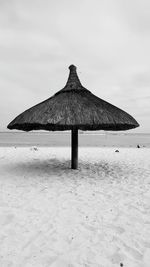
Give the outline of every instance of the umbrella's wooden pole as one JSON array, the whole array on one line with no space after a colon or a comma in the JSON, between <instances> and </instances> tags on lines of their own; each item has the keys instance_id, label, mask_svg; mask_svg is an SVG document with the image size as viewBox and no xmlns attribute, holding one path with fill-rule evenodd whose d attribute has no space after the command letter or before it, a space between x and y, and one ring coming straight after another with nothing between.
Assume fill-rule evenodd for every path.
<instances>
[{"instance_id":1,"label":"umbrella's wooden pole","mask_svg":"<svg viewBox=\"0 0 150 267\"><path fill-rule=\"evenodd\" d=\"M71 168L73 169L77 169L78 167L78 129L72 129L71 132L71 144L72 148L71 159Z\"/></svg>"}]
</instances>

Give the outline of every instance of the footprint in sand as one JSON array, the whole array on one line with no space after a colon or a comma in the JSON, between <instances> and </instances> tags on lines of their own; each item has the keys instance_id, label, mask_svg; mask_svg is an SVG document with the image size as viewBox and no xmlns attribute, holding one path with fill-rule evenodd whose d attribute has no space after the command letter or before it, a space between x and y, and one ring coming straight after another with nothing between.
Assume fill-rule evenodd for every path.
<instances>
[{"instance_id":1,"label":"footprint in sand","mask_svg":"<svg viewBox=\"0 0 150 267\"><path fill-rule=\"evenodd\" d=\"M8 215L4 214L6 215L0 215L0 222L1 226L4 226L10 224L14 218L14 215L12 214L6 214Z\"/></svg>"},{"instance_id":2,"label":"footprint in sand","mask_svg":"<svg viewBox=\"0 0 150 267\"><path fill-rule=\"evenodd\" d=\"M146 248L150 248L150 242L144 241L143 240L143 244Z\"/></svg>"},{"instance_id":3,"label":"footprint in sand","mask_svg":"<svg viewBox=\"0 0 150 267\"><path fill-rule=\"evenodd\" d=\"M59 266L64 267L75 267L73 264L69 263L65 262L67 261L61 260L57 260L53 263L52 263L51 267L61 267Z\"/></svg>"},{"instance_id":4,"label":"footprint in sand","mask_svg":"<svg viewBox=\"0 0 150 267\"><path fill-rule=\"evenodd\" d=\"M125 244L124 243L124 247L127 253L129 253L134 259L138 260L142 260L143 257L141 253L137 250L133 248L128 246Z\"/></svg>"},{"instance_id":5,"label":"footprint in sand","mask_svg":"<svg viewBox=\"0 0 150 267\"><path fill-rule=\"evenodd\" d=\"M119 234L119 235L124 233L125 231L125 229L124 228L120 226L116 226L112 224L109 224L111 225L107 225L112 229L118 234Z\"/></svg>"},{"instance_id":6,"label":"footprint in sand","mask_svg":"<svg viewBox=\"0 0 150 267\"><path fill-rule=\"evenodd\" d=\"M143 261L143 266L145 267L149 267L150 265L150 249L149 248L147 249L146 250L144 254Z\"/></svg>"},{"instance_id":7,"label":"footprint in sand","mask_svg":"<svg viewBox=\"0 0 150 267\"><path fill-rule=\"evenodd\" d=\"M119 265L122 266L123 266L122 263L124 261L125 257L126 256L122 254L115 252L117 253L115 253L111 256L111 260L112 264L118 264L118 267ZM121 262L121 265L120 264Z\"/></svg>"}]
</instances>

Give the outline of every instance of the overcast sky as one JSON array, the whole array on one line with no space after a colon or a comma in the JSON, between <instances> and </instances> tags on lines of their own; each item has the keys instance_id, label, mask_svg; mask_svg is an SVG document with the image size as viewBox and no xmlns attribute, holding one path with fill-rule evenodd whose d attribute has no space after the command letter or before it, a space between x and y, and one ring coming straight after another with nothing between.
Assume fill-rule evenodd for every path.
<instances>
[{"instance_id":1,"label":"overcast sky","mask_svg":"<svg viewBox=\"0 0 150 267\"><path fill-rule=\"evenodd\" d=\"M141 127L129 132L150 132L150 23L150 0L0 0L0 131L5 130L8 123L15 117L28 108L44 100L52 95L57 91L64 87L69 73L68 66L72 64L76 65L79 77L83 85L88 89L101 98L115 105L129 113L140 123Z\"/></svg>"}]
</instances>

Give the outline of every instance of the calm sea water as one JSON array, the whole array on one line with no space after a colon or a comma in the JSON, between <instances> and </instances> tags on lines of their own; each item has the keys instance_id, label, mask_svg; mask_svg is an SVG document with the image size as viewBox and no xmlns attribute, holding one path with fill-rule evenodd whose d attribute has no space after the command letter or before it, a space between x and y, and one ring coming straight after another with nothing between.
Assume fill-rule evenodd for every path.
<instances>
[{"instance_id":1,"label":"calm sea water","mask_svg":"<svg viewBox=\"0 0 150 267\"><path fill-rule=\"evenodd\" d=\"M15 132L12 131L8 132L0 132L0 146L70 146L71 142L71 134L68 132ZM137 134L127 133L123 134L117 133L112 133L103 134L97 133L89 133L85 132L83 133L79 133L79 146L100 146L112 147L110 146L119 147L137 147L137 145L140 145L140 147L150 147L150 134Z\"/></svg>"}]
</instances>

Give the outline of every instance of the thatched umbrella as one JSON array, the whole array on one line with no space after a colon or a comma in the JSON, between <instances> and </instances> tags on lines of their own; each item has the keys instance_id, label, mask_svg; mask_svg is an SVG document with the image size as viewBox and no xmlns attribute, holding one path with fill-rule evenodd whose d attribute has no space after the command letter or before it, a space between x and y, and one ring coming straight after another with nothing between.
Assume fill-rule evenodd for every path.
<instances>
[{"instance_id":1,"label":"thatched umbrella","mask_svg":"<svg viewBox=\"0 0 150 267\"><path fill-rule=\"evenodd\" d=\"M76 72L76 68L73 64L69 68L70 72L67 83L64 88L59 91L54 95L46 100L36 105L25 111L15 118L7 127L10 129L16 129L26 131L37 130L60 131L67 130L71 130L72 134L72 163L71 165L72 169L77 169L78 165L78 129L83 130L100 130L113 131L126 130L140 126L135 119L130 115L122 110L107 102L92 94L90 91L83 87L80 81Z\"/></svg>"}]
</instances>

